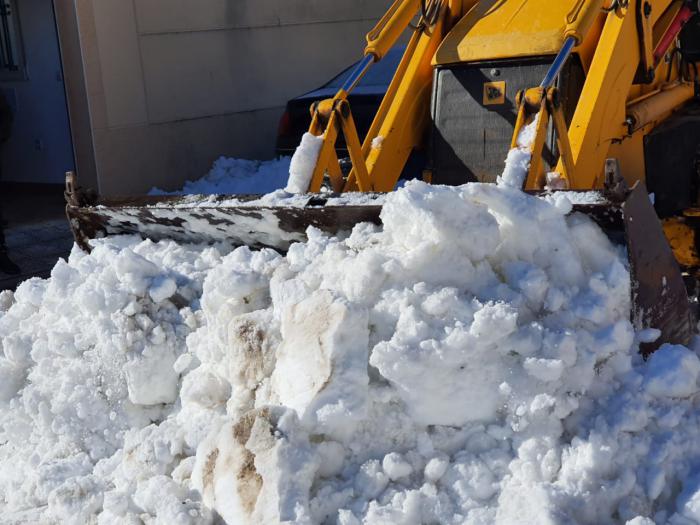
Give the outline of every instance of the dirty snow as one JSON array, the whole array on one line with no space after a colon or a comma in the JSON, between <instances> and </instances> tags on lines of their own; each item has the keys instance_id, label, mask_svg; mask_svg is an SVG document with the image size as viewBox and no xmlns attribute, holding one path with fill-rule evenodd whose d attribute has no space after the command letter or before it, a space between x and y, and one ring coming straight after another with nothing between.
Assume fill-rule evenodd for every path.
<instances>
[{"instance_id":1,"label":"dirty snow","mask_svg":"<svg viewBox=\"0 0 700 525\"><path fill-rule=\"evenodd\" d=\"M646 364L637 354L638 341L655 338L650 330L636 335L630 323L629 277L624 256L587 217L570 213L567 203L530 197L513 188L474 184L452 189L411 182L385 199L382 228L364 224L344 238L330 238L311 228L307 242L294 244L285 257L272 251L155 243L127 237L96 241L90 256L75 249L68 262L59 262L49 280L32 280L0 298L0 512L7 523L215 523L218 515L227 523L451 524L578 523L696 523L700 521L700 395L697 349L665 345Z\"/></svg>"}]
</instances>

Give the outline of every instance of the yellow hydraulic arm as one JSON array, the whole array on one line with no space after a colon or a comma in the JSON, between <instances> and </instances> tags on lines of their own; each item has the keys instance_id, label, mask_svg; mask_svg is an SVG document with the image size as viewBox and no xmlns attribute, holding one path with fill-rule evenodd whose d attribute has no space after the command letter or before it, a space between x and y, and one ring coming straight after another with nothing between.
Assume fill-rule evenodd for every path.
<instances>
[{"instance_id":1,"label":"yellow hydraulic arm","mask_svg":"<svg viewBox=\"0 0 700 525\"><path fill-rule=\"evenodd\" d=\"M513 146L517 145L517 138L524 126L538 117L535 138L531 146L533 156L525 189L542 189L546 183L541 158L550 118L553 122L561 157L555 172L560 187L583 190L603 186L605 161L609 157L618 157L629 182L643 179L644 173L639 164L643 156L641 139L648 126L653 126L695 95L694 84L673 78L670 82L665 81L660 73L674 66L660 60L667 49L659 49L674 40L680 27L672 25L674 19L687 19L687 8L682 0L638 0L618 1L582 0L577 3L581 17L575 28L569 24L566 31L567 39L549 74L540 87L528 90L519 96L519 113L513 136ZM608 12L573 119L568 132L558 100L560 95L552 83L571 50L583 42L601 11ZM635 83L646 87L637 87L638 94L635 98Z\"/></svg>"},{"instance_id":2,"label":"yellow hydraulic arm","mask_svg":"<svg viewBox=\"0 0 700 525\"><path fill-rule=\"evenodd\" d=\"M365 56L348 80L333 99L325 100L313 106L310 133L324 138L309 190L316 193L320 190L325 174L329 176L334 191L392 191L412 150L423 146L429 120L430 95L432 84L432 57L449 29L477 0L396 0L387 13L367 36ZM365 140L361 146L347 97L374 62L382 59L401 37L420 11L419 18L402 59ZM335 149L336 141L341 132L344 136L353 168L346 182L343 178Z\"/></svg>"},{"instance_id":3,"label":"yellow hydraulic arm","mask_svg":"<svg viewBox=\"0 0 700 525\"><path fill-rule=\"evenodd\" d=\"M511 147L517 147L520 133L528 122L537 119L535 137L531 145L532 158L528 175L524 185L528 189L542 189L546 183L542 167L542 155L550 119L553 123L561 158L559 174L563 187L573 187L578 184L568 131L566 127L558 90L552 86L574 48L582 44L600 14L606 0L578 0L567 15L563 46L539 87L519 93L517 100L519 109Z\"/></svg>"}]
</instances>

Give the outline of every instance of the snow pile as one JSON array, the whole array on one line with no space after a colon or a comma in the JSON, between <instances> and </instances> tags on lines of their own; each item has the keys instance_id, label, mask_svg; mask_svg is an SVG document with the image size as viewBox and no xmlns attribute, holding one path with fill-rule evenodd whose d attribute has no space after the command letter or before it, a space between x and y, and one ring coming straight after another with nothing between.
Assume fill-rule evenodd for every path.
<instances>
[{"instance_id":1,"label":"snow pile","mask_svg":"<svg viewBox=\"0 0 700 525\"><path fill-rule=\"evenodd\" d=\"M307 193L323 141L322 137L318 137L306 132L292 158L284 157L269 161L256 161L223 157L216 160L209 173L200 179L186 182L182 189L170 192L154 187L148 194L154 196L181 195L235 195L268 194L284 189L283 195Z\"/></svg>"},{"instance_id":2,"label":"snow pile","mask_svg":"<svg viewBox=\"0 0 700 525\"><path fill-rule=\"evenodd\" d=\"M22 284L14 295L4 291L0 316L0 508L4 523L87 523L93 515L100 513L100 523L114 523L117 517L141 516L158 516L162 523L206 522L212 514L198 502L199 498L176 481L188 471L181 459L195 452L181 439L176 421L169 418L180 394L180 374L175 363L186 351L185 338L198 324L197 306L206 272L222 262L219 248L184 248L172 243L159 244L123 239L98 242L91 256L75 248L68 263L59 261L48 281L33 279Z\"/></svg>"},{"instance_id":3,"label":"snow pile","mask_svg":"<svg viewBox=\"0 0 700 525\"><path fill-rule=\"evenodd\" d=\"M330 238L311 228L308 242L293 245L285 257L269 250L190 247L125 238L98 241L91 256L75 250L67 263L58 263L49 281L33 280L0 297L0 509L6 522L86 523L212 523L218 513L227 523L453 524L578 523L693 523L700 521L700 420L697 354L683 347L665 346L646 364L637 356L637 342L653 333L636 334L629 322L630 288L624 257L588 218L573 213L562 199L540 200L511 188L475 184L448 189L412 182L386 198L382 228L359 224L348 238Z\"/></svg>"},{"instance_id":4,"label":"snow pile","mask_svg":"<svg viewBox=\"0 0 700 525\"><path fill-rule=\"evenodd\" d=\"M238 195L269 193L284 187L287 181L291 160L288 156L269 161L257 161L220 157L207 175L196 181L188 181L182 189L170 193L154 187L148 194L153 196L174 195L205 195L214 194L229 195L240 194Z\"/></svg>"}]
</instances>

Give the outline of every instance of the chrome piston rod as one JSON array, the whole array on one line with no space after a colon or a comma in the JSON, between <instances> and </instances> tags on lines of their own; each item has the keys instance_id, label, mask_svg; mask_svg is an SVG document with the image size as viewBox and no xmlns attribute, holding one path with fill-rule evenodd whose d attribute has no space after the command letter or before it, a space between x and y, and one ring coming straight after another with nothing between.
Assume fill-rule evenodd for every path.
<instances>
[{"instance_id":1,"label":"chrome piston rod","mask_svg":"<svg viewBox=\"0 0 700 525\"><path fill-rule=\"evenodd\" d=\"M551 87L560 73L563 67L570 55L576 43L576 39L573 37L568 37L565 41L562 48L553 63L539 87L546 88Z\"/></svg>"},{"instance_id":2,"label":"chrome piston rod","mask_svg":"<svg viewBox=\"0 0 700 525\"><path fill-rule=\"evenodd\" d=\"M371 54L366 54L345 82L341 89L347 93L350 93L354 89L370 68L375 63L375 57Z\"/></svg>"}]
</instances>

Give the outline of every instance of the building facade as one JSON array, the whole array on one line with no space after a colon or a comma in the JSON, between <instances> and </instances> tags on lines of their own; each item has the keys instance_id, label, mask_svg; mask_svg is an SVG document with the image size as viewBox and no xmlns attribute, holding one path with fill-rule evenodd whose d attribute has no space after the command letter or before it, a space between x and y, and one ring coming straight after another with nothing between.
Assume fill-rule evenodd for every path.
<instances>
[{"instance_id":1,"label":"building facade","mask_svg":"<svg viewBox=\"0 0 700 525\"><path fill-rule=\"evenodd\" d=\"M54 0L54 13L62 61L75 164L82 185L96 188L102 195L131 195L143 193L154 186L173 190L187 180L201 177L219 155L259 159L272 158L278 122L286 100L315 88L361 57L365 34L389 6L390 0L197 0ZM18 0L47 3L43 0Z\"/></svg>"}]
</instances>

